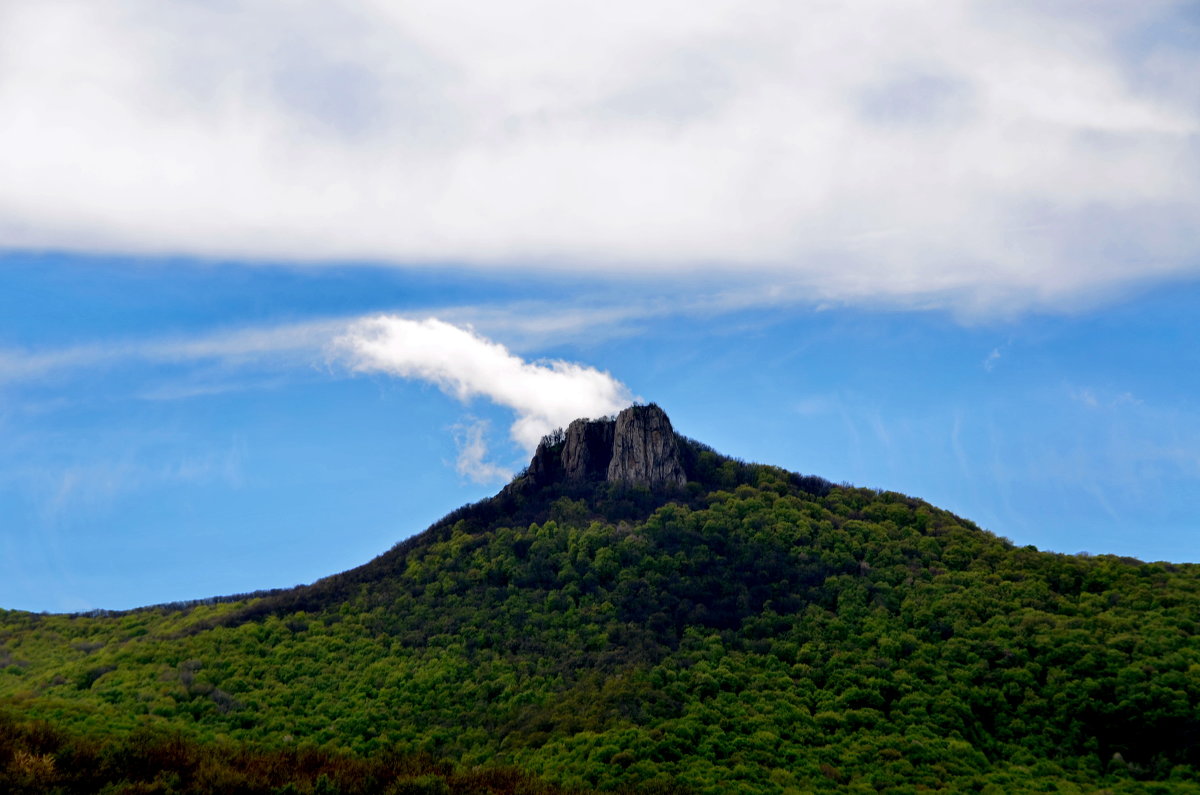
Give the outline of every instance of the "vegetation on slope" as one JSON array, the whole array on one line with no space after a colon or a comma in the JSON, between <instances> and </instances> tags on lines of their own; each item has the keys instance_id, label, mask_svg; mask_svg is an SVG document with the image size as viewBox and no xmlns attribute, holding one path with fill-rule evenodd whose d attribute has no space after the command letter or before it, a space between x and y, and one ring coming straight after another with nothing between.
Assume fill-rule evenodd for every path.
<instances>
[{"instance_id":1,"label":"vegetation on slope","mask_svg":"<svg viewBox=\"0 0 1200 795\"><path fill-rule=\"evenodd\" d=\"M223 742L200 742L174 731L146 726L126 735L89 736L65 733L44 722L24 720L0 712L0 786L7 795L45 792L117 795L144 795L148 793L211 793L253 795L429 795L464 791L481 795L567 795L580 791L562 789L510 768L458 769L424 755L379 754L369 758L309 747L268 750Z\"/></svg>"},{"instance_id":2,"label":"vegetation on slope","mask_svg":"<svg viewBox=\"0 0 1200 795\"><path fill-rule=\"evenodd\" d=\"M460 511L362 568L305 588L234 602L96 616L0 615L0 694L24 719L38 718L82 738L123 738L140 731L176 731L189 742L270 754L314 748L342 759L375 760L419 753L465 770L503 764L566 787L778 792L829 789L906 792L930 789L1200 792L1200 573L1197 566L1051 554L1015 547L952 515L902 495L841 487L769 467L738 464L691 443L686 489L667 494L596 483L516 490ZM11 742L0 761L10 780L16 756Z\"/></svg>"}]
</instances>

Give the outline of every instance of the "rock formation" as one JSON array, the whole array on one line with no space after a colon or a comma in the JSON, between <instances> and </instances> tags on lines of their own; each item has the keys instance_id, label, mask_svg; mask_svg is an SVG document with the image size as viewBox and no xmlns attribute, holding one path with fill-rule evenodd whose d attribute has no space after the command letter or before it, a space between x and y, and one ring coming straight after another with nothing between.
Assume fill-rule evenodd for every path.
<instances>
[{"instance_id":1,"label":"rock formation","mask_svg":"<svg viewBox=\"0 0 1200 795\"><path fill-rule=\"evenodd\" d=\"M667 415L656 405L632 407L621 412L614 423L612 454L607 470L607 481L653 486L682 486L687 480L680 460L679 445Z\"/></svg>"},{"instance_id":2,"label":"rock formation","mask_svg":"<svg viewBox=\"0 0 1200 795\"><path fill-rule=\"evenodd\" d=\"M601 479L606 476L613 453L615 423L607 420L591 420L577 419L568 426L561 458L564 477L569 480Z\"/></svg>"},{"instance_id":3,"label":"rock formation","mask_svg":"<svg viewBox=\"0 0 1200 795\"><path fill-rule=\"evenodd\" d=\"M539 445L528 470L528 476L535 484L542 485L562 480L573 482L600 480L654 488L680 486L687 482L681 459L679 443L667 415L657 405L627 407L613 419L579 419L572 422L565 432L559 431L549 436Z\"/></svg>"}]
</instances>

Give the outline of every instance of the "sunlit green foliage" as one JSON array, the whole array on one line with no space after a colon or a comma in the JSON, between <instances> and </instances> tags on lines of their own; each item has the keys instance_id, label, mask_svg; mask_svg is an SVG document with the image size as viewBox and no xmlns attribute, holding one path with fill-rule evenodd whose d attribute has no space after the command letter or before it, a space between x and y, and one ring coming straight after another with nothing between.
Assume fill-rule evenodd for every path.
<instances>
[{"instance_id":1,"label":"sunlit green foliage","mask_svg":"<svg viewBox=\"0 0 1200 795\"><path fill-rule=\"evenodd\" d=\"M688 489L667 496L597 484L504 496L461 511L368 565L305 589L232 602L89 617L0 613L0 696L18 713L105 743L138 731L171 731L198 743L282 753L309 746L352 760L423 754L461 768L507 765L569 788L680 787L699 792L775 792L844 789L902 792L947 788L994 792L1033 791L1200 792L1200 574L1197 567L1044 553L1014 546L920 500L792 476L778 469L740 464L693 446Z\"/></svg>"}]
</instances>

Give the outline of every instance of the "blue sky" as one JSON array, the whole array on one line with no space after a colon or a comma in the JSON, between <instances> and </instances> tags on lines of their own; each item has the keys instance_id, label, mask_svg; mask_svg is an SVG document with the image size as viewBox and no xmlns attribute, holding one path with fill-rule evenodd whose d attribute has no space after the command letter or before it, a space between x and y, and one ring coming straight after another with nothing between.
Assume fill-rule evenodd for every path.
<instances>
[{"instance_id":1,"label":"blue sky","mask_svg":"<svg viewBox=\"0 0 1200 795\"><path fill-rule=\"evenodd\" d=\"M558 423L644 399L661 403L680 431L734 456L929 499L1023 545L1181 561L1200 561L1200 352L1200 180L1200 23L1196 3L1023 3L776 5L638 3L597 6L513 2L470 14L452 4L157 3L129 1L102 15L86 2L12 2L0 16L0 384L0 607L42 610L113 608L304 583L365 561L459 505L493 493L526 462L537 435Z\"/></svg>"}]
</instances>

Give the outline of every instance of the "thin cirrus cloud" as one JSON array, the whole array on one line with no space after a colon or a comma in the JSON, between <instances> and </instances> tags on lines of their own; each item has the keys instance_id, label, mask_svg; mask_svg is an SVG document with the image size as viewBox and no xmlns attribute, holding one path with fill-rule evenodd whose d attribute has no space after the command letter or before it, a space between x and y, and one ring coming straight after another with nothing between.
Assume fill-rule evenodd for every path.
<instances>
[{"instance_id":1,"label":"thin cirrus cloud","mask_svg":"<svg viewBox=\"0 0 1200 795\"><path fill-rule=\"evenodd\" d=\"M275 367L291 367L311 364L316 358L315 354L347 327L347 320L315 320L310 322L246 328L171 339L140 339L88 343L33 351L0 347L0 386L32 381L135 363L153 365L207 361L219 362L229 370L248 363L260 367L269 362Z\"/></svg>"},{"instance_id":2,"label":"thin cirrus cloud","mask_svg":"<svg viewBox=\"0 0 1200 795\"><path fill-rule=\"evenodd\" d=\"M464 403L478 396L515 411L516 418L510 429L511 438L530 453L544 435L580 417L604 416L625 407L633 400L627 387L608 373L579 364L557 360L529 362L509 352L506 348L471 331L435 318L417 320L395 316L378 316L358 321L332 344L333 353L356 373L378 373L430 382ZM455 430L460 451L458 470L482 481L502 478L508 471L485 461L484 427L477 422L461 425Z\"/></svg>"},{"instance_id":3,"label":"thin cirrus cloud","mask_svg":"<svg viewBox=\"0 0 1200 795\"><path fill-rule=\"evenodd\" d=\"M1188 2L1007 3L864 0L832 4L651 1L593 4L514 0L500 4L291 1L184 3L15 0L0 11L0 248L178 254L312 262L353 260L672 275L697 269L778 286L819 300L880 301L987 313L1067 304L1141 281L1195 277L1200 256L1198 158L1200 51L1176 30L1195 30Z\"/></svg>"}]
</instances>

